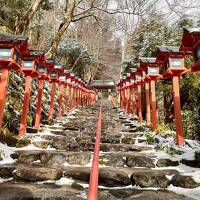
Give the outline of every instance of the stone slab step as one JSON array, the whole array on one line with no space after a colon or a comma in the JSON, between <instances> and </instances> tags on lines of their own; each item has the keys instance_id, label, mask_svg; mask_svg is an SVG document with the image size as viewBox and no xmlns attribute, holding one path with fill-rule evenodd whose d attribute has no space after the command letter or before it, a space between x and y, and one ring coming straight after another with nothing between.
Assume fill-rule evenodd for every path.
<instances>
[{"instance_id":1,"label":"stone slab step","mask_svg":"<svg viewBox=\"0 0 200 200\"><path fill-rule=\"evenodd\" d=\"M82 165L80 166L91 164L93 152L70 152L66 151L46 150L24 150L22 151L17 151L10 156L14 159L17 159L17 163L29 163L40 162L40 163L48 166L49 165L60 165L62 166L66 164L66 162L71 165ZM119 152L112 152L114 153L106 152L101 152L99 159L100 165L110 166L117 167L125 167L126 165L130 167L155 167L155 156L152 155L154 154L147 154L139 152L138 153L124 152L125 153Z\"/></svg>"},{"instance_id":2,"label":"stone slab step","mask_svg":"<svg viewBox=\"0 0 200 200\"><path fill-rule=\"evenodd\" d=\"M25 200L29 199L46 200L50 200L48 199L55 200L59 199L62 200L81 200L86 199L87 191L78 190L72 186L60 186L52 184L45 184L41 185L29 183L21 183L7 182L0 184L0 200L14 200L18 199ZM131 188L124 188L122 189L111 189L113 190L105 189L99 189L98 198L100 200L114 200L118 199L129 200L145 200L149 199L154 200L172 200L170 199L179 200L194 200L194 199L172 192L165 190L160 189L155 191L151 190L146 190Z\"/></svg>"},{"instance_id":3,"label":"stone slab step","mask_svg":"<svg viewBox=\"0 0 200 200\"><path fill-rule=\"evenodd\" d=\"M1 183L0 186L0 200L26 200L30 199L45 200L58 200L56 199L65 200L82 200L84 199L80 196L83 196L83 191L79 190L76 189L70 186L60 186L51 184L47 185L41 185L28 183L18 183L8 182L6 183Z\"/></svg>"},{"instance_id":4,"label":"stone slab step","mask_svg":"<svg viewBox=\"0 0 200 200\"><path fill-rule=\"evenodd\" d=\"M100 168L99 173L99 185L101 185L107 187L119 187L133 185L139 185L142 187L161 187L165 188L170 185L170 180L165 176L168 175L174 175L178 174L178 171L174 170L154 170L150 169L128 168L112 168L109 167L105 168ZM90 172L90 168L86 167L69 167L64 169L64 176L77 180L86 182L87 183L89 182Z\"/></svg>"}]
</instances>

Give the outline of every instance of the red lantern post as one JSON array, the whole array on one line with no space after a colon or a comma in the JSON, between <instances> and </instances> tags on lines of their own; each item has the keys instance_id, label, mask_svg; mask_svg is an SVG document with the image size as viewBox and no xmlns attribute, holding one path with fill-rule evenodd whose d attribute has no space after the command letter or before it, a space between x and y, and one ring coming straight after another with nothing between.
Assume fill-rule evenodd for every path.
<instances>
[{"instance_id":1,"label":"red lantern post","mask_svg":"<svg viewBox=\"0 0 200 200\"><path fill-rule=\"evenodd\" d=\"M39 87L38 98L36 111L35 128L37 128L38 129L40 125L41 116L42 106L42 99L43 95L44 83L45 80L49 80L48 73L48 69L54 68L53 67L53 60L47 60L45 63L44 57L43 55L42 60L39 60L39 64L37 70L39 74L38 81L39 79Z\"/></svg>"},{"instance_id":2,"label":"red lantern post","mask_svg":"<svg viewBox=\"0 0 200 200\"><path fill-rule=\"evenodd\" d=\"M138 120L139 124L142 124L142 119L143 121L142 116L142 102L141 89L142 81L141 83L142 78L140 73L137 73L136 75L136 79L134 84L135 84L137 88L138 102Z\"/></svg>"},{"instance_id":3,"label":"red lantern post","mask_svg":"<svg viewBox=\"0 0 200 200\"><path fill-rule=\"evenodd\" d=\"M67 74L63 72L62 71L59 75L59 85L60 89L59 104L58 117L61 121L62 115L62 107L63 99L64 91L64 87L66 83L67 79L66 78Z\"/></svg>"},{"instance_id":4,"label":"red lantern post","mask_svg":"<svg viewBox=\"0 0 200 200\"><path fill-rule=\"evenodd\" d=\"M55 68L50 72L50 81L52 84L51 96L50 101L50 105L49 116L49 120L52 120L53 119L54 107L54 101L55 95L56 83L60 82L59 81L59 69Z\"/></svg>"},{"instance_id":5,"label":"red lantern post","mask_svg":"<svg viewBox=\"0 0 200 200\"><path fill-rule=\"evenodd\" d=\"M25 134L26 130L27 121L27 117L29 110L30 96L31 82L32 78L40 76L37 70L39 63L40 60L43 59L44 55L44 53L39 51L31 51L27 54L24 54L22 60L23 58L22 66L22 70L25 76L25 92L24 97L23 108L20 125L19 132L19 136L23 136Z\"/></svg>"},{"instance_id":6,"label":"red lantern post","mask_svg":"<svg viewBox=\"0 0 200 200\"><path fill-rule=\"evenodd\" d=\"M157 59L158 61L162 61L165 65L165 71L163 75L163 78L171 78L172 76L173 82L173 86L174 106L174 111L176 127L177 139L177 144L179 145L183 145L184 143L183 133L182 122L181 110L180 99L179 82L179 78L182 74L187 73L187 71L184 67L184 59L185 53L179 51L179 47L159 47L157 53Z\"/></svg>"},{"instance_id":7,"label":"red lantern post","mask_svg":"<svg viewBox=\"0 0 200 200\"><path fill-rule=\"evenodd\" d=\"M28 38L20 36L9 36L1 35L0 38L0 67L1 71L0 88L0 132L1 130L3 120L4 110L6 102L7 90L9 79L9 71L11 70L20 71L21 65L20 67L19 58L21 53L24 53L28 51Z\"/></svg>"}]
</instances>

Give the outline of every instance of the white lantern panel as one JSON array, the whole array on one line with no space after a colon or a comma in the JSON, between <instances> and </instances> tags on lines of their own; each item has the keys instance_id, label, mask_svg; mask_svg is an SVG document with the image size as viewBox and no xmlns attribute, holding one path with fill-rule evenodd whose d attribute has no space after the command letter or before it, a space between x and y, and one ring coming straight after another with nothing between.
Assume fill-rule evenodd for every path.
<instances>
[{"instance_id":1,"label":"white lantern panel","mask_svg":"<svg viewBox=\"0 0 200 200\"><path fill-rule=\"evenodd\" d=\"M136 75L136 80L139 81L141 80L141 75Z\"/></svg>"},{"instance_id":2,"label":"white lantern panel","mask_svg":"<svg viewBox=\"0 0 200 200\"><path fill-rule=\"evenodd\" d=\"M59 78L60 81L65 81L66 80L66 76L65 75L61 75Z\"/></svg>"},{"instance_id":3,"label":"white lantern panel","mask_svg":"<svg viewBox=\"0 0 200 200\"><path fill-rule=\"evenodd\" d=\"M0 59L10 60L11 58L11 49L6 48L2 48L1 50L0 48Z\"/></svg>"},{"instance_id":4,"label":"white lantern panel","mask_svg":"<svg viewBox=\"0 0 200 200\"><path fill-rule=\"evenodd\" d=\"M37 71L41 74L47 73L47 68L44 66L39 66L37 69Z\"/></svg>"},{"instance_id":5,"label":"white lantern panel","mask_svg":"<svg viewBox=\"0 0 200 200\"><path fill-rule=\"evenodd\" d=\"M171 60L170 67L173 68L178 69L182 69L184 67L183 64L183 59L181 58L171 58Z\"/></svg>"},{"instance_id":6,"label":"white lantern panel","mask_svg":"<svg viewBox=\"0 0 200 200\"><path fill-rule=\"evenodd\" d=\"M150 66L152 67L148 67L148 74L151 75L158 75L159 73L159 68L155 66Z\"/></svg>"},{"instance_id":7,"label":"white lantern panel","mask_svg":"<svg viewBox=\"0 0 200 200\"><path fill-rule=\"evenodd\" d=\"M28 69L32 70L33 68L33 61L24 61L23 63L23 67L24 69Z\"/></svg>"},{"instance_id":8,"label":"white lantern panel","mask_svg":"<svg viewBox=\"0 0 200 200\"><path fill-rule=\"evenodd\" d=\"M56 72L51 72L50 74L50 78L57 78L58 77L58 73Z\"/></svg>"}]
</instances>

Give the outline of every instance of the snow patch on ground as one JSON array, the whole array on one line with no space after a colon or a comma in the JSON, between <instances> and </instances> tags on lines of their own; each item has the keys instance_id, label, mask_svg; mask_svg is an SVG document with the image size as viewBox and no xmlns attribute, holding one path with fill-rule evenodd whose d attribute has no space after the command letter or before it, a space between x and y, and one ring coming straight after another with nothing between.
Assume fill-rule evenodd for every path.
<instances>
[{"instance_id":1,"label":"snow patch on ground","mask_svg":"<svg viewBox=\"0 0 200 200\"><path fill-rule=\"evenodd\" d=\"M7 145L0 143L0 151L2 159L0 162L0 165L11 163L14 163L15 161L16 160L12 159L10 155L14 153L13 149Z\"/></svg>"},{"instance_id":2,"label":"snow patch on ground","mask_svg":"<svg viewBox=\"0 0 200 200\"><path fill-rule=\"evenodd\" d=\"M13 178L10 178L6 179L0 178L0 183L1 183L13 180Z\"/></svg>"},{"instance_id":3,"label":"snow patch on ground","mask_svg":"<svg viewBox=\"0 0 200 200\"><path fill-rule=\"evenodd\" d=\"M56 181L55 182L56 185L67 185L71 186L74 182L74 180L64 177L62 177L62 178Z\"/></svg>"},{"instance_id":4,"label":"snow patch on ground","mask_svg":"<svg viewBox=\"0 0 200 200\"><path fill-rule=\"evenodd\" d=\"M187 189L179 187L176 187L172 185L171 185L166 188L170 191L174 192L178 194L181 194L194 199L199 200L200 198L200 187L195 188L191 189Z\"/></svg>"}]
</instances>

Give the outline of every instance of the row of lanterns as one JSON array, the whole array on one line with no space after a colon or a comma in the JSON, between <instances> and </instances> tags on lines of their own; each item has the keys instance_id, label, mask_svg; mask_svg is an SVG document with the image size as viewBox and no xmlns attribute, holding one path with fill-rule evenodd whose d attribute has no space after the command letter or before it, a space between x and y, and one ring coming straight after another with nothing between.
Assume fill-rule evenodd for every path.
<instances>
[{"instance_id":1,"label":"row of lanterns","mask_svg":"<svg viewBox=\"0 0 200 200\"><path fill-rule=\"evenodd\" d=\"M183 130L182 125L181 106L180 102L179 79L183 74L188 73L200 71L200 28L192 28L188 29L184 29L184 31L181 45L180 47L164 46L158 47L156 54L156 58L140 58L138 64L130 66L131 73L128 73L122 76L122 78L117 84L120 97L120 107L125 110L128 114L132 113L133 117L136 118L136 109L138 116L138 120L141 125L142 121L142 104L141 91L143 85L145 89L146 107L146 124L152 127L152 130L156 132L157 130L157 119L156 86L156 81L160 79L168 79L172 78L173 89L174 111L175 121L176 125L177 145L183 145L184 143ZM185 68L185 58L188 56L193 56L195 61L194 62L191 69L189 70ZM136 105L135 90L137 90L137 107Z\"/></svg>"},{"instance_id":2,"label":"row of lanterns","mask_svg":"<svg viewBox=\"0 0 200 200\"><path fill-rule=\"evenodd\" d=\"M35 123L35 128L39 129L41 116L42 102L43 91L44 85L44 81L50 81L52 86L51 91L50 107L49 116L49 120L53 120L54 106L54 101L56 84L60 85L59 86L60 92L59 100L58 117L60 120L62 116L63 107L62 109L63 96L66 95L65 112L68 113L68 104L70 111L79 106L83 106L90 105L95 103L96 95L96 91L91 88L87 87L85 82L80 79L76 77L69 71L64 70L64 66L60 64L54 63L54 60L46 60L45 57L44 52L40 51L35 51L29 50L28 45L28 38L20 36L10 36L0 35L0 68L1 72L0 87L0 131L2 127L5 106L6 102L7 90L9 79L9 71L12 70L23 73L25 77L25 89L23 107L19 131L19 136L23 136L26 131L27 117L29 110L30 96L31 84L32 78L37 78L39 82L39 87ZM63 88L66 87L66 90ZM66 94L63 92L66 91Z\"/></svg>"}]
</instances>

